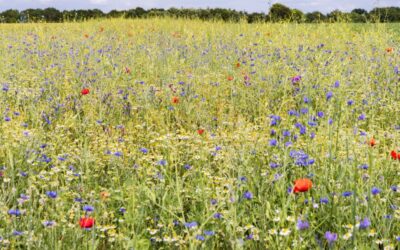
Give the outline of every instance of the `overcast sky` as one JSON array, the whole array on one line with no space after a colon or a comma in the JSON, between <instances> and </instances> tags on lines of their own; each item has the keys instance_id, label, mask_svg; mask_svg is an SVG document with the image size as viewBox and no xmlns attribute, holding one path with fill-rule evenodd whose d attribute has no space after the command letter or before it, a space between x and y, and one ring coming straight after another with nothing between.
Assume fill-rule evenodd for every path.
<instances>
[{"instance_id":1,"label":"overcast sky","mask_svg":"<svg viewBox=\"0 0 400 250\"><path fill-rule=\"evenodd\" d=\"M383 6L395 6L400 7L400 0L281 0L277 1L261 0L0 0L0 11L6 9L15 8L21 10L29 8L37 8L54 7L58 9L81 9L98 8L104 11L108 11L112 9L128 9L137 7L150 8L164 8L175 7L196 8L219 7L240 10L244 10L250 12L267 12L268 6L268 2L279 2L293 8L297 8L303 11L308 12L316 10L326 13L336 9L347 11L357 8L363 8L369 10L374 7Z\"/></svg>"}]
</instances>

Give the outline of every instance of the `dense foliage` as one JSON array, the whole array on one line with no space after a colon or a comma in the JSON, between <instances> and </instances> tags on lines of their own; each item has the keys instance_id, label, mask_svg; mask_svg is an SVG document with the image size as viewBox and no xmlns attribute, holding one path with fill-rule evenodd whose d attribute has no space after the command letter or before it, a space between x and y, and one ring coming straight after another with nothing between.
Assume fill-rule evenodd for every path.
<instances>
[{"instance_id":1,"label":"dense foliage","mask_svg":"<svg viewBox=\"0 0 400 250\"><path fill-rule=\"evenodd\" d=\"M152 9L146 10L140 7L128 10L113 10L107 13L98 9L86 10L68 10L60 11L54 8L38 9L28 9L20 12L12 9L0 13L0 22L6 23L29 22L52 22L75 21L80 21L98 18L139 18L166 17L207 20L220 20L232 22L245 21L250 23L259 22L304 22L309 23L332 22L352 22L356 23L375 22L400 22L400 7L375 8L369 12L363 9L355 9L349 13L335 10L325 15L317 11L309 13L305 13L296 9L291 9L284 5L278 3L271 6L268 14L260 13L250 13L228 9L216 8L218 9L179 9L175 8L165 9Z\"/></svg>"}]
</instances>

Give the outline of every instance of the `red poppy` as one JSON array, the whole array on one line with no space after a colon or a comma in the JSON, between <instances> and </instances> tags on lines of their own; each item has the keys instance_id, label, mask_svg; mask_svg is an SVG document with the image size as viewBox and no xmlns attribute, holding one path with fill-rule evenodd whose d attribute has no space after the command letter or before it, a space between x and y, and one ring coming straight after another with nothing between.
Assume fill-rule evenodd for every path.
<instances>
[{"instance_id":1,"label":"red poppy","mask_svg":"<svg viewBox=\"0 0 400 250\"><path fill-rule=\"evenodd\" d=\"M227 79L229 81L231 81L235 78L232 76L228 76Z\"/></svg>"},{"instance_id":2,"label":"red poppy","mask_svg":"<svg viewBox=\"0 0 400 250\"><path fill-rule=\"evenodd\" d=\"M172 103L176 104L179 103L179 98L175 96L172 98Z\"/></svg>"},{"instance_id":3,"label":"red poppy","mask_svg":"<svg viewBox=\"0 0 400 250\"><path fill-rule=\"evenodd\" d=\"M84 229L92 228L95 223L95 219L91 217L84 217L79 220L79 224L81 228L86 228Z\"/></svg>"},{"instance_id":4,"label":"red poppy","mask_svg":"<svg viewBox=\"0 0 400 250\"><path fill-rule=\"evenodd\" d=\"M400 153L396 153L396 151L392 150L391 152L391 156L393 160L400 160Z\"/></svg>"},{"instance_id":5,"label":"red poppy","mask_svg":"<svg viewBox=\"0 0 400 250\"><path fill-rule=\"evenodd\" d=\"M89 35L88 34L84 34L85 39L86 38L89 38Z\"/></svg>"},{"instance_id":6,"label":"red poppy","mask_svg":"<svg viewBox=\"0 0 400 250\"><path fill-rule=\"evenodd\" d=\"M309 179L299 179L294 182L294 187L293 192L295 193L302 192L306 192L310 190L312 186L312 181Z\"/></svg>"},{"instance_id":7,"label":"red poppy","mask_svg":"<svg viewBox=\"0 0 400 250\"><path fill-rule=\"evenodd\" d=\"M369 142L369 144L372 148L373 147L376 145L376 142L374 138L371 138Z\"/></svg>"},{"instance_id":8,"label":"red poppy","mask_svg":"<svg viewBox=\"0 0 400 250\"><path fill-rule=\"evenodd\" d=\"M201 135L206 131L203 129L198 129L197 132L200 136Z\"/></svg>"},{"instance_id":9,"label":"red poppy","mask_svg":"<svg viewBox=\"0 0 400 250\"><path fill-rule=\"evenodd\" d=\"M86 95L90 93L90 90L87 88L85 88L81 90L81 94L84 95Z\"/></svg>"},{"instance_id":10,"label":"red poppy","mask_svg":"<svg viewBox=\"0 0 400 250\"><path fill-rule=\"evenodd\" d=\"M387 47L389 48L386 48L386 52L389 53L393 52L394 50L395 49L391 47Z\"/></svg>"},{"instance_id":11,"label":"red poppy","mask_svg":"<svg viewBox=\"0 0 400 250\"><path fill-rule=\"evenodd\" d=\"M239 68L241 66L239 62L236 64L236 68Z\"/></svg>"}]
</instances>

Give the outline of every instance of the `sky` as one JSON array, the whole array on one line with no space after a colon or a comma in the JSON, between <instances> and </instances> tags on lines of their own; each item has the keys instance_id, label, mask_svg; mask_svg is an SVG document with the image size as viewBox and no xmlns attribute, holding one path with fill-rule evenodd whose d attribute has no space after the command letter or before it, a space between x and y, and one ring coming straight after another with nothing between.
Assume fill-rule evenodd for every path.
<instances>
[{"instance_id":1,"label":"sky","mask_svg":"<svg viewBox=\"0 0 400 250\"><path fill-rule=\"evenodd\" d=\"M206 8L208 7L213 8L217 7L234 9L239 10L243 10L249 12L268 12L269 3L274 3L278 2L286 5L292 8L296 8L306 12L316 11L316 10L327 13L335 9L345 11L349 11L355 8L362 8L370 11L373 7L394 6L400 7L400 0L277 0L189 0L0 0L0 11L12 8L22 10L29 8L39 8L54 7L61 10L68 9L90 9L97 8L106 12L113 9L128 9L138 7L142 7L146 9L151 8L168 8L173 7L182 8Z\"/></svg>"}]
</instances>

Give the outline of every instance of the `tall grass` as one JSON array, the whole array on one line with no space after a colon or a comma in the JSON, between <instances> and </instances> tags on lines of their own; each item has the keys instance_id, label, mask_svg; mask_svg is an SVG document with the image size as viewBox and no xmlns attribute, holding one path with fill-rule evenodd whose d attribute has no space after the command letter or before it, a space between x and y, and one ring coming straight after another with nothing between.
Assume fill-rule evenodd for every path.
<instances>
[{"instance_id":1,"label":"tall grass","mask_svg":"<svg viewBox=\"0 0 400 250\"><path fill-rule=\"evenodd\" d=\"M199 249L311 249L336 248L379 249L399 246L400 225L399 220L399 161L391 159L390 152L399 149L399 76L395 68L399 63L398 33L386 24L237 24L166 19L128 20L118 19L80 23L0 25L0 83L3 87L0 96L2 116L0 121L1 211L0 228L1 244L6 248L53 249ZM297 194L288 191L295 179L310 178L314 185L308 192ZM90 230L80 229L79 219L84 216L96 218L95 226ZM308 156L306 167L296 164L295 151ZM324 236L327 231L338 234L337 240L329 244ZM309 228L301 231L296 227L298 219L309 222ZM366 216L372 224L365 229L357 226ZM94 206L94 212L83 212L84 205ZM10 215L10 209L20 209L21 216ZM57 191L57 198L48 197L47 191ZM83 88L90 89L89 95L80 95ZM376 146L369 146L370 138L375 138ZM349 198L341 195L347 191L353 192ZM294 76L301 76L301 80L291 83ZM370 194L374 186L382 192ZM47 221L55 221L55 225L42 225ZM199 129L206 131L200 136Z\"/></svg>"}]
</instances>

